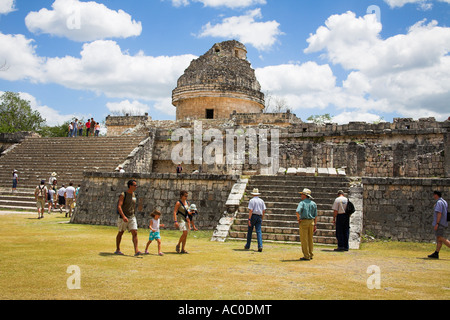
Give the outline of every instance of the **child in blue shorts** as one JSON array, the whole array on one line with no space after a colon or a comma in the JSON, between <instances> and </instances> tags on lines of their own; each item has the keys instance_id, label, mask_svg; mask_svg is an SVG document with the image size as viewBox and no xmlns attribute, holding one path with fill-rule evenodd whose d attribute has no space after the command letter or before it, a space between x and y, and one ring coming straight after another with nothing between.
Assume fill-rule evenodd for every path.
<instances>
[{"instance_id":1,"label":"child in blue shorts","mask_svg":"<svg viewBox=\"0 0 450 320\"><path fill-rule=\"evenodd\" d=\"M160 227L164 227L164 224L160 224L160 220L161 212L157 210L154 210L151 214L151 218L149 227L150 229L149 241L147 243L145 251L145 254L149 254L148 249L149 245L153 242L152 241L156 240L158 244L158 255L162 256L164 255L161 251L161 242L160 231Z\"/></svg>"}]
</instances>

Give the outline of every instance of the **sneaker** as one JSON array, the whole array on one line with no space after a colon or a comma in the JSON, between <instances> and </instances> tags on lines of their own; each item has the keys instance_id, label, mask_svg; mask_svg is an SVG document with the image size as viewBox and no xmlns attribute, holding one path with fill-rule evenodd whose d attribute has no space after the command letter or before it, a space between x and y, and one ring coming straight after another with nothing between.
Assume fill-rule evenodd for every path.
<instances>
[{"instance_id":1,"label":"sneaker","mask_svg":"<svg viewBox=\"0 0 450 320\"><path fill-rule=\"evenodd\" d=\"M435 259L439 259L439 253L435 251L433 254L429 255L428 254L428 258Z\"/></svg>"},{"instance_id":2,"label":"sneaker","mask_svg":"<svg viewBox=\"0 0 450 320\"><path fill-rule=\"evenodd\" d=\"M263 248L258 248L258 252L262 252L263 250Z\"/></svg>"}]
</instances>

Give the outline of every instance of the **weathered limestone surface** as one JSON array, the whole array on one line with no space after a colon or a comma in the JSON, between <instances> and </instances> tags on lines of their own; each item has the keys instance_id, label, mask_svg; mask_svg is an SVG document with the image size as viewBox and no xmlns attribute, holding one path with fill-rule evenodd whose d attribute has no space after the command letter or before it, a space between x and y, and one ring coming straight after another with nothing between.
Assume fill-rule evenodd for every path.
<instances>
[{"instance_id":1,"label":"weathered limestone surface","mask_svg":"<svg viewBox=\"0 0 450 320\"><path fill-rule=\"evenodd\" d=\"M215 44L207 53L197 59L193 60L178 81L177 88L173 90L172 103L177 109L177 120L190 119L207 119L207 110L213 110L212 119L228 119L231 113L235 112L254 113L261 113L264 108L264 94L260 91L261 87L250 64L246 59L247 50L244 45L234 40Z\"/></svg>"},{"instance_id":2,"label":"weathered limestone surface","mask_svg":"<svg viewBox=\"0 0 450 320\"><path fill-rule=\"evenodd\" d=\"M179 191L184 190L188 191L190 204L196 204L199 214L196 218L195 223L201 229L214 229L226 208L225 203L232 188L239 177L235 176L216 176L204 174L195 174L191 175L185 174L156 174L102 173L85 173L78 200L76 212L71 219L71 223L100 225L116 225L117 217L117 203L120 193L127 190L126 184L131 178L138 181L137 198L137 209L136 214L138 222L140 228L147 228L150 220L150 214L155 208L162 212L161 220L169 229L174 227L173 210L176 202L179 198Z\"/></svg>"},{"instance_id":3,"label":"weathered limestone surface","mask_svg":"<svg viewBox=\"0 0 450 320\"><path fill-rule=\"evenodd\" d=\"M450 178L433 179L403 178L363 178L362 181L364 188L364 229L365 233L374 235L381 238L388 238L400 241L435 241L434 232L432 228L433 212L435 201L433 198L433 190L440 190L445 196L450 194Z\"/></svg>"}]
</instances>

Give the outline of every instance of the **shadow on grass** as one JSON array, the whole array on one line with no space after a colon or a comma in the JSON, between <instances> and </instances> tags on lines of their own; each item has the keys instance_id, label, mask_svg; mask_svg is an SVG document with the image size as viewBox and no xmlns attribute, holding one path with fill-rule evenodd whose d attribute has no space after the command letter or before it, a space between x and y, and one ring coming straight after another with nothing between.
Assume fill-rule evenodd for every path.
<instances>
[{"instance_id":1,"label":"shadow on grass","mask_svg":"<svg viewBox=\"0 0 450 320\"><path fill-rule=\"evenodd\" d=\"M122 255L116 254L112 252L100 252L99 255L103 257L115 256L118 257L129 257L142 259L143 257L142 255L138 256L123 254Z\"/></svg>"}]
</instances>

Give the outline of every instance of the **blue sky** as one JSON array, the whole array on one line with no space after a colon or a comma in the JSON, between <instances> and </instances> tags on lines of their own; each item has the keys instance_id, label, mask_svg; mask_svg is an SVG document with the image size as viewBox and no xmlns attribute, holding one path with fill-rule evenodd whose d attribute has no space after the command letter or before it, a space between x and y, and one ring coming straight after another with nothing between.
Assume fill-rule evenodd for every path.
<instances>
[{"instance_id":1,"label":"blue sky","mask_svg":"<svg viewBox=\"0 0 450 320\"><path fill-rule=\"evenodd\" d=\"M175 119L175 109L171 104L171 92L176 86L176 81L192 60L206 52L217 42L234 39L246 44L250 61L264 92L271 97L270 102L286 105L304 121L311 115L331 113L334 122L391 120L396 117L434 117L441 121L450 116L450 0L327 0L309 1L287 0L112 0L99 1L61 0L0 0L0 65L7 63L0 75L0 91L17 91L54 126L74 117L93 117L101 122L109 114L125 111L136 113L148 112L155 120Z\"/></svg>"}]
</instances>

